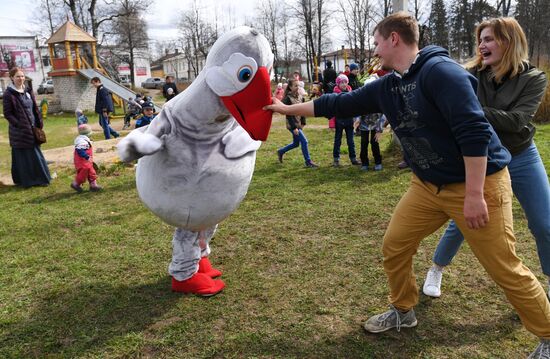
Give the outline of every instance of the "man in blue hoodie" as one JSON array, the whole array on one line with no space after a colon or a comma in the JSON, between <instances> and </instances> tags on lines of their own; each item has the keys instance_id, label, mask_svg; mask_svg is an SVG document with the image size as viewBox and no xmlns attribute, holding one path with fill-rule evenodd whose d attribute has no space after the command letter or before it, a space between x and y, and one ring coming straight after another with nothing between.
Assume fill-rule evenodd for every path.
<instances>
[{"instance_id":1,"label":"man in blue hoodie","mask_svg":"<svg viewBox=\"0 0 550 359\"><path fill-rule=\"evenodd\" d=\"M336 117L349 117L374 113L384 113L402 144L405 157L413 172L411 185L396 207L384 237L383 247L384 267L390 286L390 311L368 318L364 326L368 332L377 333L394 328L413 327L418 324L413 309L418 301L418 291L412 265L413 257L422 239L436 231L450 218L454 219L478 259L493 279L505 292L507 297L518 313L525 327L542 340L535 353L550 351L550 304L540 283L515 254L512 211L512 193L507 165L511 158L485 117L476 95L477 80L450 58L446 49L434 46L418 49L418 24L410 14L400 12L388 16L377 25L374 32L375 53L383 68L395 71L350 93L323 96L312 102L286 106L277 101L265 108L288 115Z\"/></svg>"},{"instance_id":2,"label":"man in blue hoodie","mask_svg":"<svg viewBox=\"0 0 550 359\"><path fill-rule=\"evenodd\" d=\"M99 77L93 77L90 82L97 89L95 107L95 111L99 116L99 123L102 128L104 133L105 139L110 139L112 134L114 138L119 137L119 133L113 129L110 125L109 114L113 112L114 108L110 93L103 85Z\"/></svg>"}]
</instances>

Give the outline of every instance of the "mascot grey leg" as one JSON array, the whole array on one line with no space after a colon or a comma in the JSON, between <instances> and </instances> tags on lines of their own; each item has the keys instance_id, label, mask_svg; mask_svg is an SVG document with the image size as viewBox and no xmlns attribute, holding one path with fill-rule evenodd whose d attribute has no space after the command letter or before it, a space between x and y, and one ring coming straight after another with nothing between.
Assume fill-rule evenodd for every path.
<instances>
[{"instance_id":1,"label":"mascot grey leg","mask_svg":"<svg viewBox=\"0 0 550 359\"><path fill-rule=\"evenodd\" d=\"M207 257L210 252L209 243L216 230L217 225L206 230L198 232L191 231L181 228L176 228L172 241L173 247L173 254L172 261L169 266L168 270L172 278L172 291L208 296L218 294L225 286L224 281L212 279L223 274L212 267Z\"/></svg>"}]
</instances>

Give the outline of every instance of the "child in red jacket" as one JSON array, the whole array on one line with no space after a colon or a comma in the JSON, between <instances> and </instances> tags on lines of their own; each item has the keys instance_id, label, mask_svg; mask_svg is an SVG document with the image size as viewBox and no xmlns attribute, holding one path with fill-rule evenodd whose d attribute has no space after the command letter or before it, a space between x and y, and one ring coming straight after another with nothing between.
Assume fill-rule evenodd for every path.
<instances>
[{"instance_id":1,"label":"child in red jacket","mask_svg":"<svg viewBox=\"0 0 550 359\"><path fill-rule=\"evenodd\" d=\"M103 189L97 183L97 175L93 165L93 153L92 142L88 136L92 133L91 127L86 124L82 124L78 126L79 135L75 139L74 143L75 147L74 156L74 163L76 171L76 176L70 186L80 194L83 190L81 186L87 179L90 185L90 191L95 192Z\"/></svg>"}]
</instances>

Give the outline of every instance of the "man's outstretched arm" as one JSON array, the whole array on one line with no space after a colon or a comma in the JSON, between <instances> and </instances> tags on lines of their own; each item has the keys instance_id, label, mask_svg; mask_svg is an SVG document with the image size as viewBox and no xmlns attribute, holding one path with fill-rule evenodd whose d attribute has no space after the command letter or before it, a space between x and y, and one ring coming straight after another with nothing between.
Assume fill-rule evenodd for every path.
<instances>
[{"instance_id":1,"label":"man's outstretched arm","mask_svg":"<svg viewBox=\"0 0 550 359\"><path fill-rule=\"evenodd\" d=\"M272 97L273 104L263 107L264 110L269 110L285 115L290 115L308 117L314 117L314 106L313 101L290 105L286 105L277 99Z\"/></svg>"}]
</instances>

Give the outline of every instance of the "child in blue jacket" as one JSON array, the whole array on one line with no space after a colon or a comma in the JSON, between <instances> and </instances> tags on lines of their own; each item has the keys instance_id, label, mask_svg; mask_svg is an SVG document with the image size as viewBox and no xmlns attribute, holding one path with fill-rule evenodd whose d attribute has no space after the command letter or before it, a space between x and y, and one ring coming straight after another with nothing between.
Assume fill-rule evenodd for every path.
<instances>
[{"instance_id":1,"label":"child in blue jacket","mask_svg":"<svg viewBox=\"0 0 550 359\"><path fill-rule=\"evenodd\" d=\"M154 105L150 102L146 102L142 104L142 111L143 115L136 120L135 128L137 128L149 125L154 118L155 118L154 109Z\"/></svg>"}]
</instances>

